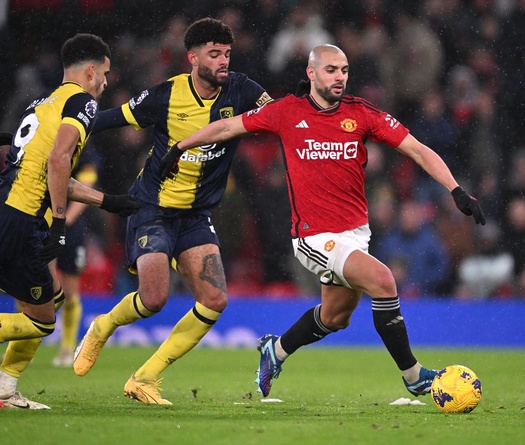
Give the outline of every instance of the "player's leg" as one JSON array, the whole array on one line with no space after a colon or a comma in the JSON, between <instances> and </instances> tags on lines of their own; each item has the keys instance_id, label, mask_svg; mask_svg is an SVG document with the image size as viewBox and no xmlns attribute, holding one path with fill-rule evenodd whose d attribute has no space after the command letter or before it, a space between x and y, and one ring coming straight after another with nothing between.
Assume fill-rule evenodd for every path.
<instances>
[{"instance_id":1,"label":"player's leg","mask_svg":"<svg viewBox=\"0 0 525 445\"><path fill-rule=\"evenodd\" d=\"M47 409L50 407L25 399L16 389L18 379L32 359L43 337L52 333L55 327L55 301L63 302L63 294L53 269L35 256L35 252L42 247L42 242L47 238L48 228L46 223L23 214L4 205L1 210L2 216L0 254L1 261L0 270L0 287L16 298L19 312L12 314L0 314L0 342L10 341L0 367L0 399L4 406L31 409ZM12 236L15 232L19 236Z\"/></svg>"},{"instance_id":2,"label":"player's leg","mask_svg":"<svg viewBox=\"0 0 525 445\"><path fill-rule=\"evenodd\" d=\"M193 292L196 301L195 306L186 313L177 323L168 337L153 355L128 381L125 386L125 394L144 403L170 403L158 395L158 376L171 364L193 349L212 327L227 305L226 282L219 247L219 241L211 222L209 212L201 212L186 216L178 221L177 236L172 255L177 259L177 269Z\"/></svg>"},{"instance_id":3,"label":"player's leg","mask_svg":"<svg viewBox=\"0 0 525 445\"><path fill-rule=\"evenodd\" d=\"M350 317L360 301L361 293L345 287L333 285L322 285L321 294L321 304L309 310L287 331L281 336L276 349L278 358L282 360L303 346L319 341L329 334L345 328L350 324Z\"/></svg>"},{"instance_id":4,"label":"player's leg","mask_svg":"<svg viewBox=\"0 0 525 445\"><path fill-rule=\"evenodd\" d=\"M27 367L32 360L41 342L41 337L22 340L11 340L9 343L0 366L0 370L12 378L8 383L14 388L16 388L16 383L21 374ZM57 282L58 289L55 293L54 302L56 312L64 302L64 295L59 283ZM20 309L21 304L18 304L18 308Z\"/></svg>"},{"instance_id":5,"label":"player's leg","mask_svg":"<svg viewBox=\"0 0 525 445\"><path fill-rule=\"evenodd\" d=\"M0 288L17 299L20 312L11 314L0 314L0 343L9 340L20 340L44 337L52 333L55 327L54 292L54 277L48 265L38 258L35 254L41 248L48 235L49 229L45 220L36 219L3 204L0 208L0 216L2 220L0 227L0 276Z\"/></svg>"},{"instance_id":6,"label":"player's leg","mask_svg":"<svg viewBox=\"0 0 525 445\"><path fill-rule=\"evenodd\" d=\"M54 308L53 295L51 292L51 300L45 303L37 305L19 301L18 304L21 312L13 313L0 313L0 343L5 341L29 339L44 337L51 334L54 330L55 326L55 315Z\"/></svg>"},{"instance_id":7,"label":"player's leg","mask_svg":"<svg viewBox=\"0 0 525 445\"><path fill-rule=\"evenodd\" d=\"M147 384L158 380L160 374L170 365L193 349L212 327L220 316L227 304L226 284L224 272L218 246L214 244L207 244L188 249L181 253L178 259L178 269L194 294L196 302L194 307L185 314L177 323L168 337L153 355L143 366L136 371L126 386L125 391L127 395L146 403L163 403L167 400L159 401L155 394L148 398L135 394L134 387L140 382Z\"/></svg>"},{"instance_id":8,"label":"player's leg","mask_svg":"<svg viewBox=\"0 0 525 445\"><path fill-rule=\"evenodd\" d=\"M375 328L393 359L402 373L404 382L410 392L415 396L430 392L431 381L438 371L423 368L412 353L407 330L400 308L400 303L394 278L391 271L382 263L375 258L364 252L356 250L351 253L345 262L343 270L344 278L353 288L358 289L372 297L372 311Z\"/></svg>"},{"instance_id":9,"label":"player's leg","mask_svg":"<svg viewBox=\"0 0 525 445\"><path fill-rule=\"evenodd\" d=\"M65 248L60 254L56 261L56 265L61 274L61 281L65 296L64 304L60 313L61 321L61 331L59 352L52 362L54 366L71 366L73 362L73 355L78 339L78 333L82 316L82 305L80 295L80 277L85 268L86 262L86 250L84 244L84 240L85 226L81 220L76 220L72 225L68 227L68 242Z\"/></svg>"},{"instance_id":10,"label":"player's leg","mask_svg":"<svg viewBox=\"0 0 525 445\"><path fill-rule=\"evenodd\" d=\"M59 351L58 355L53 360L53 366L64 366L68 367L72 365L73 361L73 353L77 343L78 334L82 313L82 307L79 290L80 286L80 276L75 274L70 274L62 273L61 279L65 297L64 303L61 312L62 328Z\"/></svg>"},{"instance_id":11,"label":"player's leg","mask_svg":"<svg viewBox=\"0 0 525 445\"><path fill-rule=\"evenodd\" d=\"M108 339L119 326L128 325L140 319L149 317L160 311L167 301L170 283L170 265L171 253L174 248L179 224L177 219L158 217L158 209L145 206L128 219L126 239L126 248L129 268L137 271L139 278L139 288L137 292L132 292L125 296L109 313L100 315L94 319L84 337L75 351L73 366L74 372L80 376L85 375L95 363L99 353ZM148 221L141 225L140 221Z\"/></svg>"},{"instance_id":12,"label":"player's leg","mask_svg":"<svg viewBox=\"0 0 525 445\"><path fill-rule=\"evenodd\" d=\"M139 290L128 294L106 314L100 315L94 319L84 337L81 341L75 352L73 367L76 374L83 377L95 363L100 351L106 342L118 327L130 324L140 319L147 318L160 311L167 301L169 286L169 262L166 254L158 252L159 253L150 253L140 256L136 261L139 278Z\"/></svg>"},{"instance_id":13,"label":"player's leg","mask_svg":"<svg viewBox=\"0 0 525 445\"><path fill-rule=\"evenodd\" d=\"M0 402L5 406L9 408L38 409L49 409L49 406L27 399L17 391L17 384L20 377L33 358L41 342L42 335L36 336L31 338L16 340L10 340L2 361L0 368ZM18 302L18 306L21 312L16 315L24 315L24 312L33 312L27 309L27 304L22 302ZM55 295L55 301L63 302L63 294L60 288ZM46 333L51 333L55 323L47 325ZM39 331L42 329L43 325L39 323ZM0 313L0 319L5 319L2 315ZM49 303L53 305L53 301Z\"/></svg>"},{"instance_id":14,"label":"player's leg","mask_svg":"<svg viewBox=\"0 0 525 445\"><path fill-rule=\"evenodd\" d=\"M274 379L279 376L283 362L300 347L320 341L328 335L348 326L350 322L350 317L360 301L361 293L356 291L333 283L329 285L322 285L321 303L305 312L282 336L267 334L260 339L259 349L261 353L261 358L256 381L259 387L259 391L266 397L269 393Z\"/></svg>"}]
</instances>

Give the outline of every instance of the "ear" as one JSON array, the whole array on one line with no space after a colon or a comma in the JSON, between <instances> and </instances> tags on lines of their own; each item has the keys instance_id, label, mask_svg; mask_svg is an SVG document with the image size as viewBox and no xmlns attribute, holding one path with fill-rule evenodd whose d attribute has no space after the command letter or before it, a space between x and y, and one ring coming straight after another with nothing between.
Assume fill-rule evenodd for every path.
<instances>
[{"instance_id":1,"label":"ear","mask_svg":"<svg viewBox=\"0 0 525 445\"><path fill-rule=\"evenodd\" d=\"M87 77L89 81L92 81L94 79L95 75L95 68L94 64L87 64L85 71Z\"/></svg>"},{"instance_id":2,"label":"ear","mask_svg":"<svg viewBox=\"0 0 525 445\"><path fill-rule=\"evenodd\" d=\"M187 52L187 57L189 61L192 66L196 66L198 63L198 56L196 52L191 50Z\"/></svg>"},{"instance_id":3,"label":"ear","mask_svg":"<svg viewBox=\"0 0 525 445\"><path fill-rule=\"evenodd\" d=\"M307 66L306 71L306 73L310 81L313 81L315 77L315 73L314 69L310 66Z\"/></svg>"}]
</instances>

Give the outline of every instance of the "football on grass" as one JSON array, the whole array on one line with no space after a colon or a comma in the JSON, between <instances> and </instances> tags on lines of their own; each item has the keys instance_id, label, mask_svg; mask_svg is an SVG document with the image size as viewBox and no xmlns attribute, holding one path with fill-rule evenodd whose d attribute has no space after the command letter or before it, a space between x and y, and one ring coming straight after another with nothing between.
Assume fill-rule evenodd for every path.
<instances>
[{"instance_id":1,"label":"football on grass","mask_svg":"<svg viewBox=\"0 0 525 445\"><path fill-rule=\"evenodd\" d=\"M468 413L475 409L481 399L482 393L482 388L480 380L474 372L467 367L460 365L451 365L440 371L434 379L431 388L431 395L436 406L442 411L446 413Z\"/></svg>"}]
</instances>

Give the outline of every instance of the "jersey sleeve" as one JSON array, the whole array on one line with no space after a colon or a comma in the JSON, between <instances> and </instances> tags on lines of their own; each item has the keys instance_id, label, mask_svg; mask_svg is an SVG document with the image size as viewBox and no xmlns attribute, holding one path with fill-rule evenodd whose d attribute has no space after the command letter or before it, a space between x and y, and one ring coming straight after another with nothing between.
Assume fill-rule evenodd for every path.
<instances>
[{"instance_id":1,"label":"jersey sleeve","mask_svg":"<svg viewBox=\"0 0 525 445\"><path fill-rule=\"evenodd\" d=\"M367 113L370 126L370 132L369 136L371 140L378 142L384 143L392 147L398 147L408 134L409 130L396 119L389 114L383 111L377 110L377 112L371 112Z\"/></svg>"},{"instance_id":2,"label":"jersey sleeve","mask_svg":"<svg viewBox=\"0 0 525 445\"><path fill-rule=\"evenodd\" d=\"M263 106L267 103L272 101L271 96L267 93L265 89L256 82L250 79L244 75L242 78L243 80L242 90L245 92L244 94L247 99L247 107L245 111L255 108L259 108Z\"/></svg>"},{"instance_id":3,"label":"jersey sleeve","mask_svg":"<svg viewBox=\"0 0 525 445\"><path fill-rule=\"evenodd\" d=\"M248 132L255 133L265 133L278 134L280 125L279 120L281 109L282 100L280 99L265 104L261 107L253 109L243 114L242 117L243 125Z\"/></svg>"},{"instance_id":4,"label":"jersey sleeve","mask_svg":"<svg viewBox=\"0 0 525 445\"><path fill-rule=\"evenodd\" d=\"M127 122L138 130L154 125L159 119L165 107L162 105L167 103L173 82L167 81L143 91L139 94L131 99L121 107L122 112Z\"/></svg>"},{"instance_id":5,"label":"jersey sleeve","mask_svg":"<svg viewBox=\"0 0 525 445\"><path fill-rule=\"evenodd\" d=\"M74 126L79 130L80 136L79 141L84 144L93 127L98 110L98 104L89 93L80 93L72 95L65 103L62 113L62 122L70 124Z\"/></svg>"}]
</instances>

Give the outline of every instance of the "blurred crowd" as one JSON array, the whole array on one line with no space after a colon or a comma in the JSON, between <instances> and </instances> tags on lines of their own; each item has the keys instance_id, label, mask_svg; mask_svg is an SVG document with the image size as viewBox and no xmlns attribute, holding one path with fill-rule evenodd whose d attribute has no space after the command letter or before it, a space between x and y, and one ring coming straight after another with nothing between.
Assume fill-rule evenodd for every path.
<instances>
[{"instance_id":1,"label":"blurred crowd","mask_svg":"<svg viewBox=\"0 0 525 445\"><path fill-rule=\"evenodd\" d=\"M120 105L139 92L189 68L183 43L184 31L191 21L209 15L230 24L235 34L230 69L245 73L266 88L273 98L294 92L297 82L304 78L308 51L317 44L336 43L347 55L350 67L348 93L365 98L401 121L419 139L442 156L462 186L480 200L488 224L479 227L457 210L449 193L428 177L411 161L390 148L368 142L369 159L366 171L372 238L370 252L394 270L401 297L518 298L525 297L525 73L525 0L364 0L358 3L341 0L198 0L9 0L0 4L0 131L13 131L23 109L40 91L61 83L62 71L58 52L64 40L78 32L93 32L105 38L112 50L112 67L107 91L101 101L101 109ZM290 221L285 179L278 140L270 136L248 137L241 142L225 197L214 213L214 223L220 238L230 294L263 294L273 297L317 294L320 285L294 260L289 233ZM93 209L90 213L88 268L83 279L85 292L123 292L137 285L126 269L123 242L126 221ZM152 142L150 132L126 128L93 136L89 148L99 162L99 189L111 193L126 193L142 165ZM174 273L173 292L186 292Z\"/></svg>"}]
</instances>

